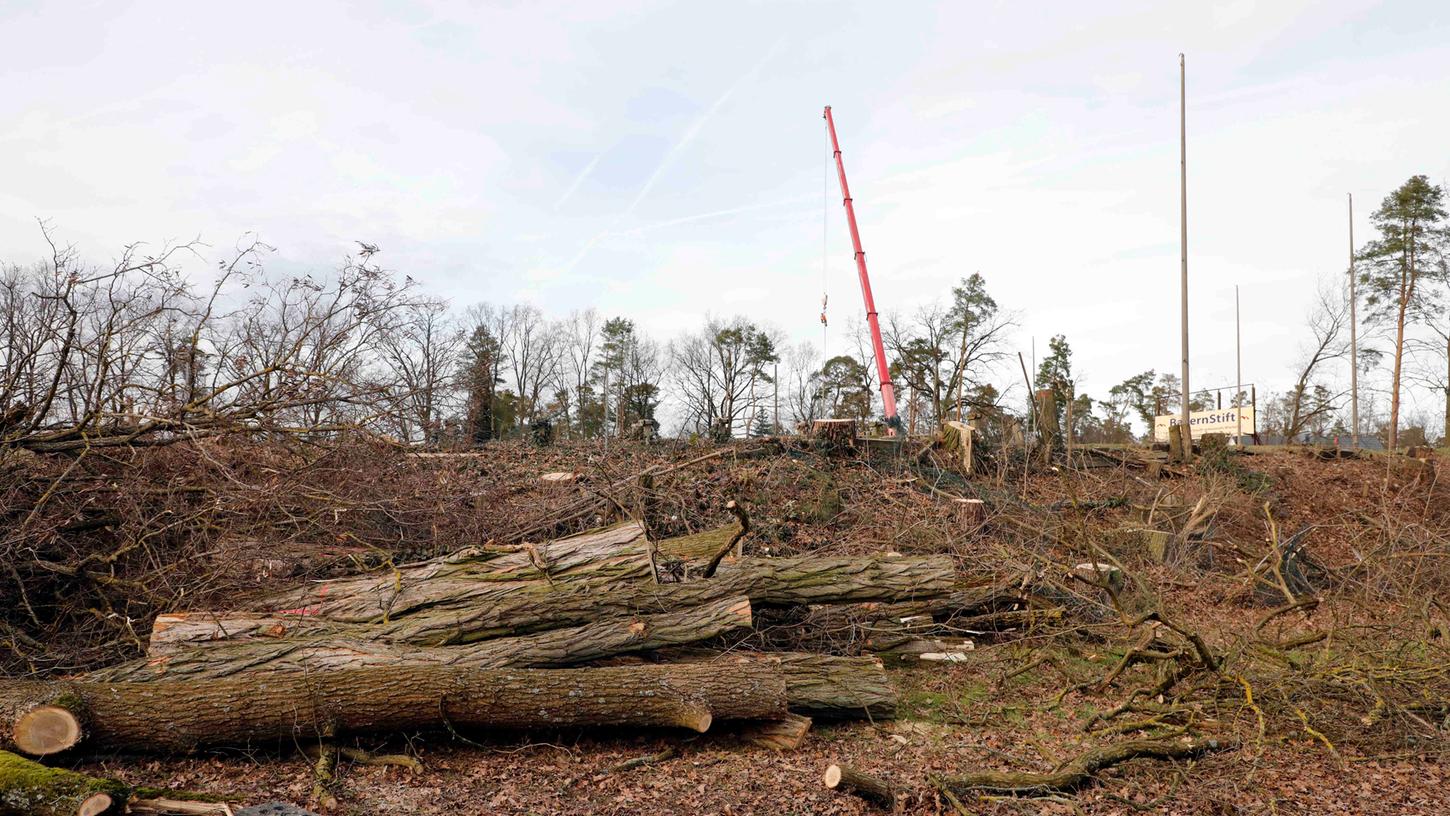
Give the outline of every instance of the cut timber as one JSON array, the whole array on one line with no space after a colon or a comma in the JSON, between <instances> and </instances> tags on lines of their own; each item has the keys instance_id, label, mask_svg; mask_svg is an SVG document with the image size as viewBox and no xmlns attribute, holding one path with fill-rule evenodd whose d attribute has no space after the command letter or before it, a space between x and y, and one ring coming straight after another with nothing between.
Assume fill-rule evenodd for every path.
<instances>
[{"instance_id":1,"label":"cut timber","mask_svg":"<svg viewBox=\"0 0 1450 816\"><path fill-rule=\"evenodd\" d=\"M444 601L455 606L485 600L518 584L542 580L554 583L599 579L616 580L631 577L648 577L650 568L643 524L631 521L542 544L500 548L470 547L444 557L366 575L320 582L260 599L259 608L334 621L362 623L393 618Z\"/></svg>"},{"instance_id":2,"label":"cut timber","mask_svg":"<svg viewBox=\"0 0 1450 816\"><path fill-rule=\"evenodd\" d=\"M855 795L872 804L887 810L894 809L897 797L895 792L888 782L877 777L837 764L831 764L822 778L826 788Z\"/></svg>"},{"instance_id":3,"label":"cut timber","mask_svg":"<svg viewBox=\"0 0 1450 816\"><path fill-rule=\"evenodd\" d=\"M90 776L59 768L51 768L9 752L0 751L0 816L99 816L123 811L130 794L129 788L118 781Z\"/></svg>"},{"instance_id":4,"label":"cut timber","mask_svg":"<svg viewBox=\"0 0 1450 816\"><path fill-rule=\"evenodd\" d=\"M112 750L185 751L208 745L244 745L282 740L312 741L346 733L392 733L443 727L517 728L602 726L681 727L703 733L714 720L778 719L787 712L786 679L778 664L725 664L645 665L609 668L485 670L430 666L382 666L317 673L268 674L208 680L164 680L134 683L67 681L0 680L0 721L13 722L40 702L64 699L86 712L87 743Z\"/></svg>"},{"instance_id":5,"label":"cut timber","mask_svg":"<svg viewBox=\"0 0 1450 816\"><path fill-rule=\"evenodd\" d=\"M789 714L779 720L769 721L747 725L741 730L741 736L752 745L778 751L792 751L797 749L803 744L812 725L811 718L793 714Z\"/></svg>"},{"instance_id":6,"label":"cut timber","mask_svg":"<svg viewBox=\"0 0 1450 816\"><path fill-rule=\"evenodd\" d=\"M942 433L942 447L953 455L957 461L962 473L968 476L974 472L973 444L974 429L968 424L957 421L949 421L943 424Z\"/></svg>"},{"instance_id":7,"label":"cut timber","mask_svg":"<svg viewBox=\"0 0 1450 816\"><path fill-rule=\"evenodd\" d=\"M579 474L572 472L551 472L542 474L539 478L540 482L547 485L560 485L571 484L578 480Z\"/></svg>"},{"instance_id":8,"label":"cut timber","mask_svg":"<svg viewBox=\"0 0 1450 816\"><path fill-rule=\"evenodd\" d=\"M725 666L760 663L778 666L785 678L790 711L819 719L865 718L875 720L894 719L899 698L884 669L882 661L874 657L843 657L803 653L773 652L737 652L724 655L701 650L681 649L665 653L664 659L686 663Z\"/></svg>"},{"instance_id":9,"label":"cut timber","mask_svg":"<svg viewBox=\"0 0 1450 816\"><path fill-rule=\"evenodd\" d=\"M581 626L456 646L424 647L374 640L328 638L323 636L280 640L216 641L92 672L86 679L97 681L142 681L166 678L210 679L266 672L326 671L369 666L426 665L484 669L565 667L617 655L689 644L752 626L750 601L744 597L727 598L672 612L609 619Z\"/></svg>"},{"instance_id":10,"label":"cut timber","mask_svg":"<svg viewBox=\"0 0 1450 816\"><path fill-rule=\"evenodd\" d=\"M83 734L80 720L76 714L58 705L40 705L26 712L13 723L13 743L20 752L34 756L45 756L66 750L79 742Z\"/></svg>"},{"instance_id":11,"label":"cut timber","mask_svg":"<svg viewBox=\"0 0 1450 816\"><path fill-rule=\"evenodd\" d=\"M1184 738L1172 740L1131 740L1091 750L1065 763L1051 773L1028 773L983 771L937 780L938 786L957 795L984 793L1004 795L1042 794L1071 791L1081 787L1093 779L1099 771L1136 758L1186 759L1236 747L1234 741L1215 738Z\"/></svg>"},{"instance_id":12,"label":"cut timber","mask_svg":"<svg viewBox=\"0 0 1450 816\"><path fill-rule=\"evenodd\" d=\"M153 624L148 653L154 657L212 641L266 640L317 635L364 639L406 639L411 614L448 617L453 606L483 605L516 593L530 598L594 582L616 587L622 582L652 583L649 546L640 525L630 522L528 549L514 548L502 553L471 549L385 574L340 579L279 594L259 602L264 612L183 611L159 615ZM732 524L699 533L660 541L655 547L660 556L694 563L708 558L740 528ZM426 645L441 645L438 626L424 627L432 640L421 640ZM380 620L378 628L360 629L348 625ZM533 631L505 629L484 637ZM389 614L373 619L369 614L387 608ZM539 562L549 565L548 578L538 567Z\"/></svg>"},{"instance_id":13,"label":"cut timber","mask_svg":"<svg viewBox=\"0 0 1450 816\"><path fill-rule=\"evenodd\" d=\"M758 605L822 604L930 599L950 591L955 581L954 563L948 555L908 557L815 557L746 559L722 566L718 575L710 580L665 584L637 581L617 584L528 582L468 604L443 606L367 625L340 624L315 616L247 612L201 613L170 617L169 629L186 624L187 634L178 640L189 642L265 636L300 638L320 636L361 640L384 640L430 646L452 645L588 623L609 617L676 610L743 595Z\"/></svg>"},{"instance_id":14,"label":"cut timber","mask_svg":"<svg viewBox=\"0 0 1450 816\"><path fill-rule=\"evenodd\" d=\"M844 451L854 448L857 434L857 422L853 419L823 419L812 422L811 436L823 447L830 451Z\"/></svg>"}]
</instances>

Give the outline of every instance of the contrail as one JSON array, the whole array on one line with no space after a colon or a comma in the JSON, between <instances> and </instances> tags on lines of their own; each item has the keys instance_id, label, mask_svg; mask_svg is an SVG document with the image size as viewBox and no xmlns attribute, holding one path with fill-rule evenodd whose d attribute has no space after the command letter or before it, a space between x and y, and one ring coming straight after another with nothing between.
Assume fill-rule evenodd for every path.
<instances>
[{"instance_id":1,"label":"contrail","mask_svg":"<svg viewBox=\"0 0 1450 816\"><path fill-rule=\"evenodd\" d=\"M669 168L680 154L697 136L708 122L739 88L756 76L776 53L785 38L781 38L776 40L759 61L739 78L705 111L696 119L665 155L625 210L615 217L608 226L588 240L565 269L566 274L571 272L605 236L609 235L623 220L631 215L652 189L665 170Z\"/></svg>"},{"instance_id":2,"label":"contrail","mask_svg":"<svg viewBox=\"0 0 1450 816\"><path fill-rule=\"evenodd\" d=\"M635 235L677 225L706 220L747 212L779 208L816 200L813 195L794 197L766 203L748 205L679 217L634 228L606 233L606 237Z\"/></svg>"},{"instance_id":3,"label":"contrail","mask_svg":"<svg viewBox=\"0 0 1450 816\"><path fill-rule=\"evenodd\" d=\"M553 205L552 210L556 212L572 197L582 184L590 175L600 161L603 155L602 150L578 173L570 185Z\"/></svg>"}]
</instances>

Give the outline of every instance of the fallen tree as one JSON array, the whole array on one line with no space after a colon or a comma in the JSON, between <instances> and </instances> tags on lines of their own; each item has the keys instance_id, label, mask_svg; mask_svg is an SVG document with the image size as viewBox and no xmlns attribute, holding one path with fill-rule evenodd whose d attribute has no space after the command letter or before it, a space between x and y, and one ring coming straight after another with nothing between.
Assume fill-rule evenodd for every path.
<instances>
[{"instance_id":1,"label":"fallen tree","mask_svg":"<svg viewBox=\"0 0 1450 816\"><path fill-rule=\"evenodd\" d=\"M499 586L487 594L474 588L467 603L447 603L368 623L337 622L305 610L180 613L159 618L153 642L190 643L232 639L326 637L360 640L381 640L429 646L445 646L583 624L606 617L678 610L743 595L758 605L802 605L928 599L951 591L956 577L951 557L941 555L913 557L757 558L724 565L713 579L670 584L522 581Z\"/></svg>"},{"instance_id":2,"label":"fallen tree","mask_svg":"<svg viewBox=\"0 0 1450 816\"><path fill-rule=\"evenodd\" d=\"M485 669L566 667L617 655L693 643L752 626L751 602L742 596L707 602L699 606L663 613L620 617L518 637L500 638L456 646L422 647L377 640L316 636L300 638L207 641L185 650L169 649L162 654L90 673L86 678L95 681L143 681L167 678L214 679L267 672L326 671L361 667L411 665Z\"/></svg>"},{"instance_id":3,"label":"fallen tree","mask_svg":"<svg viewBox=\"0 0 1450 816\"><path fill-rule=\"evenodd\" d=\"M210 679L127 682L0 680L0 729L0 740L13 744L12 734L28 734L24 744L40 753L53 753L84 742L112 750L187 751L206 745L246 745L280 740L311 741L348 733L397 732L438 727L518 728L594 726L680 727L703 733L716 719L779 719L787 713L786 679L779 666L766 663L645 665L610 668L478 670L441 666L375 666L318 673L294 672ZM70 727L55 727L69 717Z\"/></svg>"}]
</instances>

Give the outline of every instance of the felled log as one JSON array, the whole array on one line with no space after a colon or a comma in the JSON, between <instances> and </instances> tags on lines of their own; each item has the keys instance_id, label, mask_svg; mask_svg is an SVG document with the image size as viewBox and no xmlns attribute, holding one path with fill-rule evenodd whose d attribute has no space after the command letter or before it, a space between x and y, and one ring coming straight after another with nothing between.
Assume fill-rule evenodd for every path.
<instances>
[{"instance_id":1,"label":"felled log","mask_svg":"<svg viewBox=\"0 0 1450 816\"><path fill-rule=\"evenodd\" d=\"M882 661L874 657L845 657L805 653L741 651L723 654L706 650L686 648L666 651L660 655L661 659L672 662L725 666L758 663L777 665L785 677L790 711L819 719L838 719L861 718L876 720L894 719L899 698L885 671Z\"/></svg>"},{"instance_id":2,"label":"felled log","mask_svg":"<svg viewBox=\"0 0 1450 816\"><path fill-rule=\"evenodd\" d=\"M777 751L792 751L797 749L803 744L812 725L810 718L794 714L788 714L781 719L746 725L741 730L741 735L744 740L753 745Z\"/></svg>"},{"instance_id":3,"label":"felled log","mask_svg":"<svg viewBox=\"0 0 1450 816\"><path fill-rule=\"evenodd\" d=\"M831 764L827 769L823 777L823 782L826 788L855 795L871 804L887 810L894 809L897 797L896 793L889 783L877 777L837 764Z\"/></svg>"},{"instance_id":4,"label":"felled log","mask_svg":"<svg viewBox=\"0 0 1450 816\"><path fill-rule=\"evenodd\" d=\"M205 642L184 650L170 650L160 655L92 672L86 678L95 681L142 681L165 678L211 679L264 672L324 671L372 666L410 665L484 669L566 667L617 655L693 643L752 626L751 602L743 596L712 601L699 606L669 612L607 619L594 623L509 638L498 638L459 646L423 647L385 641L315 636L300 638Z\"/></svg>"},{"instance_id":5,"label":"felled log","mask_svg":"<svg viewBox=\"0 0 1450 816\"><path fill-rule=\"evenodd\" d=\"M440 558L364 575L323 581L261 598L256 607L272 611L284 610L339 622L366 622L405 615L417 609L443 601L455 605L481 601L520 582L546 581L568 583L577 580L611 580L648 577L650 567L643 524L631 521L537 545L527 544L502 548L470 547Z\"/></svg>"},{"instance_id":6,"label":"felled log","mask_svg":"<svg viewBox=\"0 0 1450 816\"><path fill-rule=\"evenodd\" d=\"M376 666L319 673L281 673L216 679L113 683L82 681L0 680L0 739L8 740L9 726L42 705L64 708L81 722L84 742L112 750L185 751L208 745L243 745L281 740L310 741L348 733L378 732L389 733L441 727L518 728L600 726L680 727L703 733L716 720L780 718L787 712L786 680L778 665L745 663L728 665L645 665L609 668L481 670L433 666ZM45 750L72 747L58 742Z\"/></svg>"},{"instance_id":7,"label":"felled log","mask_svg":"<svg viewBox=\"0 0 1450 816\"><path fill-rule=\"evenodd\" d=\"M0 750L0 816L96 816L121 812L130 798L130 788L115 780L94 777L65 769L48 767L10 752Z\"/></svg>"},{"instance_id":8,"label":"felled log","mask_svg":"<svg viewBox=\"0 0 1450 816\"><path fill-rule=\"evenodd\" d=\"M441 606L367 624L333 622L317 615L247 612L193 613L168 616L153 639L191 643L232 639L329 637L362 640L382 640L430 646L452 645L588 623L607 617L676 610L743 595L758 605L820 604L930 599L951 591L955 579L954 564L948 555L908 557L741 559L737 564L725 564L711 580L656 585L648 582L586 583L519 582L503 593L475 593L469 604ZM184 626L184 635L166 632Z\"/></svg>"},{"instance_id":9,"label":"felled log","mask_svg":"<svg viewBox=\"0 0 1450 816\"><path fill-rule=\"evenodd\" d=\"M1166 740L1143 739L1126 741L1089 750L1049 773L1029 773L994 771L982 771L937 780L937 785L957 795L980 793L1004 795L1043 794L1076 790L1091 781L1099 771L1139 757L1169 760L1194 758L1210 752L1232 749L1237 745L1231 740L1219 738L1185 738Z\"/></svg>"}]
</instances>

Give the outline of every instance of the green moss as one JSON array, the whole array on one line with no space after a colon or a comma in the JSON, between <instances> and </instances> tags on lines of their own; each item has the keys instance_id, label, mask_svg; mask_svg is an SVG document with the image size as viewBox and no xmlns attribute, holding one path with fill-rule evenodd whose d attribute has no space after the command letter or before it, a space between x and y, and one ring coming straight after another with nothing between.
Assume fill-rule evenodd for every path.
<instances>
[{"instance_id":1,"label":"green moss","mask_svg":"<svg viewBox=\"0 0 1450 816\"><path fill-rule=\"evenodd\" d=\"M119 781L89 776L64 769L49 767L9 752L0 751L0 814L34 814L38 816L53 813L74 813L79 802L95 793L109 793L119 809L129 798L129 788Z\"/></svg>"}]
</instances>

